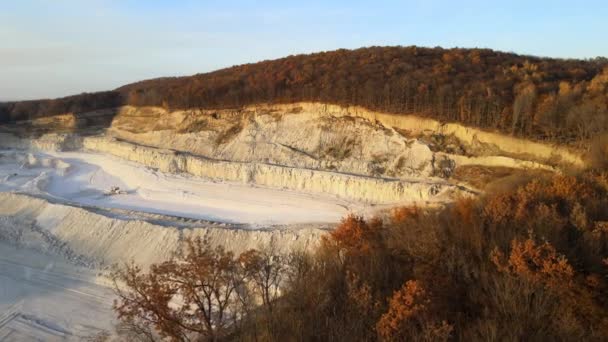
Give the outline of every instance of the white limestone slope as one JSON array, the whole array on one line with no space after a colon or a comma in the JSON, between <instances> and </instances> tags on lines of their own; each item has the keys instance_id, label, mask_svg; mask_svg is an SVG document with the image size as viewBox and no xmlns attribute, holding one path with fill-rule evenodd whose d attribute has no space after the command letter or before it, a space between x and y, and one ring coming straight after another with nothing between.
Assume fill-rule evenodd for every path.
<instances>
[{"instance_id":1,"label":"white limestone slope","mask_svg":"<svg viewBox=\"0 0 608 342\"><path fill-rule=\"evenodd\" d=\"M100 212L90 208L51 202L28 195L0 192L0 240L47 253L58 254L78 264L91 267L106 267L115 263L132 261L145 266L166 260L178 250L180 241L189 237L200 237L206 239L212 245L219 245L237 253L271 244L281 252L312 248L316 244L323 231L312 226L295 229L250 230L225 227L201 221L196 221L188 226L155 223L153 220L148 220L114 212Z\"/></svg>"},{"instance_id":2,"label":"white limestone slope","mask_svg":"<svg viewBox=\"0 0 608 342\"><path fill-rule=\"evenodd\" d=\"M292 110L274 110L252 109L213 111L202 111L198 110L169 112L158 108L145 108L123 107L114 119L107 133L128 142L159 148L167 148L217 160L278 165L299 168L323 170L363 175L403 178L428 177L433 171L432 161L433 153L426 144L402 135L390 128L365 119L324 115L314 111L299 113Z\"/></svg>"},{"instance_id":3,"label":"white limestone slope","mask_svg":"<svg viewBox=\"0 0 608 342\"><path fill-rule=\"evenodd\" d=\"M177 173L182 172L197 176L218 180L238 182L301 192L334 195L344 199L378 204L399 203L410 203L446 199L447 194L459 191L456 187L440 179L414 179L410 180L382 178L310 169L306 169L266 164L237 162L213 160L188 154L182 154L172 151L137 145L104 137L92 137L83 139L83 147L88 150L112 155L166 172Z\"/></svg>"}]
</instances>

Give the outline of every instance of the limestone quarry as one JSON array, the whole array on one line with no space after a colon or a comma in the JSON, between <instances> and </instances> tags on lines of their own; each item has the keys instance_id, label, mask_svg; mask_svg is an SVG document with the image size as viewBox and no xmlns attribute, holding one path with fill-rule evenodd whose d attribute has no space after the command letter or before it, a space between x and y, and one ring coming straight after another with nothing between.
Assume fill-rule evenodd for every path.
<instances>
[{"instance_id":1,"label":"limestone quarry","mask_svg":"<svg viewBox=\"0 0 608 342\"><path fill-rule=\"evenodd\" d=\"M148 221L138 219L142 214L168 216L162 221L169 231L183 218L199 222L198 230L219 229L229 235L235 232L255 236L279 232L284 235L299 234L302 226L313 236L321 229L328 229L346 214L377 215L394 206L414 204L420 206L445 204L460 196L473 196L483 191L473 180L455 176L463 169L474 168L559 172L561 166L578 167L584 164L578 153L559 147L545 145L453 124L443 124L429 119L372 112L364 109L312 103L285 105L262 105L237 109L168 111L158 107L124 107L87 113L69 114L6 125L0 131L0 173L2 196L18 196L4 202L45 203L72 211L82 211L81 215L99 215L110 219L144 225ZM6 205L2 207L4 217L14 218L18 212L34 213L41 206L32 204L32 209L13 211ZM113 197L107 194L113 186L120 190ZM39 222L34 216L24 217L24 221ZM122 209L131 214L115 214ZM96 234L104 234L97 227Z\"/></svg>"},{"instance_id":2,"label":"limestone quarry","mask_svg":"<svg viewBox=\"0 0 608 342\"><path fill-rule=\"evenodd\" d=\"M349 213L367 216L382 215L393 207L403 205L432 206L446 205L456 198L479 195L485 186L511 177L521 171L558 172L565 167L583 167L584 163L579 153L560 147L537 143L453 124L443 124L430 119L373 112L364 109L312 103L261 105L236 109L210 110L203 109L171 111L157 107L123 107L87 113L70 113L53 117L3 125L0 133L0 247L12 250L16 247L36 251L36 258L26 261L38 277L50 277L45 270L32 264L47 254L89 272L105 272L117 263L132 261L145 266L168 259L177 252L180 240L197 236L236 252L272 245L284 253L317 245L321 236ZM42 323L57 321L51 317L10 316L24 303L12 305L6 317L0 315L0 327L12 324L38 324L43 339L50 336L78 339L93 333L95 329L82 332L73 327L92 322L82 317L70 317L62 327ZM87 290L100 298L103 308L98 314L107 316L111 299L97 274L89 279L80 279ZM72 285L65 283L61 288L74 290ZM16 262L2 259L0 263Z\"/></svg>"}]
</instances>

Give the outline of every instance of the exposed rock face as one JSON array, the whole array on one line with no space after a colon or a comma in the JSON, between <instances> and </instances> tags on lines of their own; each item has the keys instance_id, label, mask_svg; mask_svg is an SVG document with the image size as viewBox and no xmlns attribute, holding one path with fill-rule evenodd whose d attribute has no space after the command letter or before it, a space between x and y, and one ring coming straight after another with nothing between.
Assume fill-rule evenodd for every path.
<instances>
[{"instance_id":1,"label":"exposed rock face","mask_svg":"<svg viewBox=\"0 0 608 342\"><path fill-rule=\"evenodd\" d=\"M109 134L124 140L155 147L168 148L214 159L244 162L251 162L350 173L373 176L402 177L428 177L432 172L433 153L427 145L417 140L403 136L396 131L365 119L324 115L315 112L297 113L290 111L196 111L167 112L157 108L140 109L127 107L114 118ZM154 121L154 125L142 123Z\"/></svg>"},{"instance_id":2,"label":"exposed rock face","mask_svg":"<svg viewBox=\"0 0 608 342\"><path fill-rule=\"evenodd\" d=\"M428 162L433 157L429 144L421 141L420 137L435 135L452 138L457 145L442 151L478 157L499 156L554 166L566 165L580 167L585 165L580 153L562 147L539 143L456 124L443 124L435 120L408 115L398 115L374 112L362 108L310 103L300 103L288 105L255 106L236 110L197 110L168 112L160 108L145 108L125 107L118 111L108 133L122 139L147 145L178 150L217 159L264 162L289 166L327 169L360 174L392 176L396 177L427 176L433 171Z\"/></svg>"}]
</instances>

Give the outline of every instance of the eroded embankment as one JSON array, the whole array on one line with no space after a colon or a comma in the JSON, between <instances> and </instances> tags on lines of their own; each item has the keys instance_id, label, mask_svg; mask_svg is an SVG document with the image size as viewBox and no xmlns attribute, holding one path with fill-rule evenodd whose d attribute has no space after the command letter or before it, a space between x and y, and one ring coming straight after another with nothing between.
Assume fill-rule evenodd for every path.
<instances>
[{"instance_id":1,"label":"eroded embankment","mask_svg":"<svg viewBox=\"0 0 608 342\"><path fill-rule=\"evenodd\" d=\"M111 211L106 211L106 215L84 208L63 204L51 203L46 200L27 195L8 193L0 193L0 240L30 248L62 255L78 263L91 267L103 267L132 260L141 265L145 266L166 260L178 251L180 240L191 237L200 237L207 240L213 246L222 246L228 250L239 253L248 249L272 246L282 253L311 248L317 244L323 231L315 228L306 228L282 230L246 230L225 228L211 225L193 228L154 224L143 220L126 218L124 214L113 217Z\"/></svg>"}]
</instances>

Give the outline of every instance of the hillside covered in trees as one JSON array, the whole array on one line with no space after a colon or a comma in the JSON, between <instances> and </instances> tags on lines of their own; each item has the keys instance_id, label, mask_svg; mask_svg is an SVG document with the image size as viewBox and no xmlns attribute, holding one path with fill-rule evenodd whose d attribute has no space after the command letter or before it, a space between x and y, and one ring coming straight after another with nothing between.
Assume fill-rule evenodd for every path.
<instances>
[{"instance_id":1,"label":"hillside covered in trees","mask_svg":"<svg viewBox=\"0 0 608 342\"><path fill-rule=\"evenodd\" d=\"M286 103L304 101L314 101L345 105L358 105L374 110L404 114L416 114L488 129L496 129L508 134L568 143L587 140L608 130L608 59L578 60L550 59L499 52L486 49L452 49L409 47L372 47L353 50L341 50L304 55L291 56L281 59L237 66L203 74L186 77L154 79L128 85L109 92L78 95L61 99L0 104L0 120L17 120L69 112L80 112L128 104L138 106L162 106L172 109L201 108L235 108L256 103Z\"/></svg>"},{"instance_id":2,"label":"hillside covered in trees","mask_svg":"<svg viewBox=\"0 0 608 342\"><path fill-rule=\"evenodd\" d=\"M347 217L322 242L317 251L281 256L270 248L249 251L236 255L221 248L211 248L200 240L186 242L184 256L152 267L147 271L129 264L115 273L117 281L127 286L117 289L120 297L114 307L128 340L153 340L160 336L172 341L480 341L605 341L608 329L608 173L585 173L576 177L559 175L539 178L508 191L471 199L461 199L452 206L435 209L405 207L396 209L386 218ZM177 297L180 305L168 305Z\"/></svg>"}]
</instances>

